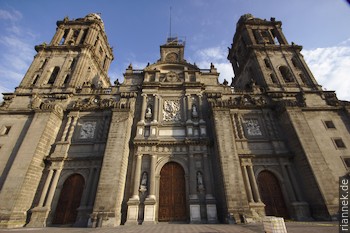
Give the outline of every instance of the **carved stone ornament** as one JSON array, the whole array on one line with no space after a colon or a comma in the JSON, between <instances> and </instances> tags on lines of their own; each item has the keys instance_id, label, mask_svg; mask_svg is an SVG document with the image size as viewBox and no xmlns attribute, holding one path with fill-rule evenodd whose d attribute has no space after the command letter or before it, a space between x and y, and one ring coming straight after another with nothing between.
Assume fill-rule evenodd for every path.
<instances>
[{"instance_id":1,"label":"carved stone ornament","mask_svg":"<svg viewBox=\"0 0 350 233\"><path fill-rule=\"evenodd\" d=\"M181 79L180 79L178 74L174 72L168 72L165 76L164 82L181 82Z\"/></svg>"},{"instance_id":2,"label":"carved stone ornament","mask_svg":"<svg viewBox=\"0 0 350 233\"><path fill-rule=\"evenodd\" d=\"M176 122L181 120L180 103L180 101L178 100L166 100L164 101L163 110L163 120L166 121L174 121Z\"/></svg>"},{"instance_id":3,"label":"carved stone ornament","mask_svg":"<svg viewBox=\"0 0 350 233\"><path fill-rule=\"evenodd\" d=\"M246 127L247 133L250 136L262 136L262 133L260 129L259 123L257 119L253 119L249 118L251 119L245 119L244 122Z\"/></svg>"},{"instance_id":4,"label":"carved stone ornament","mask_svg":"<svg viewBox=\"0 0 350 233\"><path fill-rule=\"evenodd\" d=\"M80 137L78 138L83 139L92 139L94 136L95 131L96 127L96 122L84 122L81 127L80 132Z\"/></svg>"},{"instance_id":5,"label":"carved stone ornament","mask_svg":"<svg viewBox=\"0 0 350 233\"><path fill-rule=\"evenodd\" d=\"M230 99L223 100L215 99L215 100L211 102L212 107L222 107L227 108L238 107L242 107L246 106L248 107L263 106L268 104L265 98L261 96L241 95L243 96L233 97L235 98L230 97Z\"/></svg>"}]
</instances>

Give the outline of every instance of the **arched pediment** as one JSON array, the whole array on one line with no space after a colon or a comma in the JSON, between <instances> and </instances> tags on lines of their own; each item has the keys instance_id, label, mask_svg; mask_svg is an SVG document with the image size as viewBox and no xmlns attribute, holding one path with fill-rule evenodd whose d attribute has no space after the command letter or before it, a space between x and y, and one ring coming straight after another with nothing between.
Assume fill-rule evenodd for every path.
<instances>
[{"instance_id":1,"label":"arched pediment","mask_svg":"<svg viewBox=\"0 0 350 233\"><path fill-rule=\"evenodd\" d=\"M179 62L175 63L163 62L159 62L152 64L148 66L143 70L146 71L151 71L158 70L162 72L171 71L175 71L180 72L186 70L200 70L197 66L186 62Z\"/></svg>"}]
</instances>

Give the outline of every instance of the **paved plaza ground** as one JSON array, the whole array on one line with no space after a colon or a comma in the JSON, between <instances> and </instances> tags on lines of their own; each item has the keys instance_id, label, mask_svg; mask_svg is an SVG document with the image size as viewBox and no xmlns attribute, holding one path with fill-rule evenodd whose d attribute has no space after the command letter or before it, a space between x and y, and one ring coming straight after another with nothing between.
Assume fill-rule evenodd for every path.
<instances>
[{"instance_id":1,"label":"paved plaza ground","mask_svg":"<svg viewBox=\"0 0 350 233\"><path fill-rule=\"evenodd\" d=\"M60 228L56 227L40 228L31 228L9 229L0 229L0 233L27 233L31 232L46 233L60 233L64 232L71 233L159 233L163 232L168 233L168 232L181 233L247 233L264 232L263 225L259 223L252 224L236 225L212 224L213 225L203 224L170 224L160 223L162 224L150 225L126 226L120 226L113 228ZM286 225L288 233L334 233L338 232L338 222L287 222Z\"/></svg>"}]
</instances>

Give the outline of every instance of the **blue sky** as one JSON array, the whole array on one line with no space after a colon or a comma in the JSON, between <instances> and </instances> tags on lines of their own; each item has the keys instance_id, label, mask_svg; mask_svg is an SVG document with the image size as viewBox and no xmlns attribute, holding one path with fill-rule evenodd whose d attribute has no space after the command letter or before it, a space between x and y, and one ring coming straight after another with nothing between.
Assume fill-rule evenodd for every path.
<instances>
[{"instance_id":1,"label":"blue sky","mask_svg":"<svg viewBox=\"0 0 350 233\"><path fill-rule=\"evenodd\" d=\"M291 1L273 0L152 0L145 1L127 0L62 0L58 1L36 0L29 1L21 0L0 0L0 92L12 92L22 79L32 61L35 54L34 46L43 42L49 43L55 32L56 22L67 16L71 19L83 17L90 13L101 13L110 45L114 48L115 59L111 66L109 74L112 81L116 79L122 80L122 74L130 62L136 68L142 69L148 62L153 63L159 58L159 45L163 44L169 34L169 10L172 5L172 34L186 39L185 57L191 63L195 62L200 68L209 68L209 63L213 62L220 72L220 82L224 79L230 80L233 75L232 69L226 58L227 54L227 47L231 45L238 18L245 13L250 13L257 17L269 19L273 17L283 22L283 30L289 42L294 42L304 47L303 53L307 62L319 83L329 90L336 90L339 98L350 100L350 7L346 0L295 0Z\"/></svg>"}]
</instances>

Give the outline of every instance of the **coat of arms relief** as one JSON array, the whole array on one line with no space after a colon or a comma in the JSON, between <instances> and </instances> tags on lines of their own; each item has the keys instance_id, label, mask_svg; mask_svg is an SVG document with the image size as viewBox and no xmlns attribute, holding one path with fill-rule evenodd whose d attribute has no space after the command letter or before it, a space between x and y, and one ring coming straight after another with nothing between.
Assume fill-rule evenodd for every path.
<instances>
[{"instance_id":1,"label":"coat of arms relief","mask_svg":"<svg viewBox=\"0 0 350 233\"><path fill-rule=\"evenodd\" d=\"M181 113L180 109L181 109L179 100L164 100L163 111L163 120L167 122L173 121L177 122L181 120Z\"/></svg>"}]
</instances>

